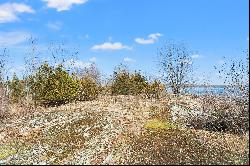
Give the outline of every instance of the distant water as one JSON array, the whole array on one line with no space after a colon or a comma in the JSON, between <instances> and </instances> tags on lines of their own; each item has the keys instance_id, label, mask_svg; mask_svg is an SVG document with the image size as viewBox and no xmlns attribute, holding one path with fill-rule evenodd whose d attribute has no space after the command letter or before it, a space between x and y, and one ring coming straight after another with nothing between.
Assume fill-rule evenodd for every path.
<instances>
[{"instance_id":1,"label":"distant water","mask_svg":"<svg viewBox=\"0 0 250 166\"><path fill-rule=\"evenodd\" d=\"M246 94L242 91L236 89L232 89L228 88L225 86L218 86L204 87L200 86L198 87L193 87L185 88L185 91L184 89L183 93L190 94L202 95L207 93L217 95L223 95L233 93L235 95L241 96ZM171 88L168 88L167 91L170 92L171 92ZM249 90L249 87L248 88Z\"/></svg>"},{"instance_id":2,"label":"distant water","mask_svg":"<svg viewBox=\"0 0 250 166\"><path fill-rule=\"evenodd\" d=\"M186 88L184 92L186 93L193 94L201 95L207 93L211 93L216 94L220 95L218 94L223 94L225 92L225 88L223 87L189 87L191 88Z\"/></svg>"}]
</instances>

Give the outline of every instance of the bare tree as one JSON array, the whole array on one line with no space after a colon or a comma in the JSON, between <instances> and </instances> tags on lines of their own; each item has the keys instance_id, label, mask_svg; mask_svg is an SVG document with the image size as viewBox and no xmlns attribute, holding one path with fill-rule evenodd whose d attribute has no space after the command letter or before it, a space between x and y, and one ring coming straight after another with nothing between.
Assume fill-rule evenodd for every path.
<instances>
[{"instance_id":1,"label":"bare tree","mask_svg":"<svg viewBox=\"0 0 250 166\"><path fill-rule=\"evenodd\" d=\"M89 78L96 82L99 85L101 85L101 73L99 69L98 69L96 64L94 63L92 63L88 66L87 66L80 70L79 74L78 72L79 77L83 79L85 78Z\"/></svg>"},{"instance_id":2,"label":"bare tree","mask_svg":"<svg viewBox=\"0 0 250 166\"><path fill-rule=\"evenodd\" d=\"M163 78L164 80L171 89L174 94L180 94L187 84L191 82L192 64L191 52L189 51L185 45L185 44L181 43L167 42L158 51L158 55L160 59L159 62L160 62L160 66L162 70Z\"/></svg>"},{"instance_id":3,"label":"bare tree","mask_svg":"<svg viewBox=\"0 0 250 166\"><path fill-rule=\"evenodd\" d=\"M74 66L75 61L77 60L77 56L79 55L79 48L75 47L73 48L68 46L63 42L51 42L48 47L48 50L51 55L54 62L53 63L57 65L62 64L65 66L66 65L68 66L66 67L73 66ZM71 64L68 65L64 63L70 62Z\"/></svg>"},{"instance_id":4,"label":"bare tree","mask_svg":"<svg viewBox=\"0 0 250 166\"><path fill-rule=\"evenodd\" d=\"M0 54L0 84L3 84L4 82L4 77L6 70L5 72L6 63L6 59L8 55L8 53L7 48L4 48L2 52Z\"/></svg>"},{"instance_id":5,"label":"bare tree","mask_svg":"<svg viewBox=\"0 0 250 166\"><path fill-rule=\"evenodd\" d=\"M248 50L243 54L245 55L244 59L231 60L229 61L224 58L224 64L221 66L215 66L219 73L221 78L223 79L226 86L224 95L220 96L220 98L216 98L216 100L210 104L214 106L216 111L214 111L214 116L215 114L217 118L212 125L218 124L218 121L220 125L223 121L224 126L229 130L233 131L235 133L244 133L249 131L249 55Z\"/></svg>"},{"instance_id":6,"label":"bare tree","mask_svg":"<svg viewBox=\"0 0 250 166\"><path fill-rule=\"evenodd\" d=\"M249 52L247 49L245 52L244 50L245 58L243 59L231 60L230 62L226 62L226 60L224 57L224 63L219 67L215 66L215 69L217 69L220 75L220 77L224 79L224 84L227 85L227 90L233 98L234 97L239 97L239 96L248 98L249 94Z\"/></svg>"},{"instance_id":7,"label":"bare tree","mask_svg":"<svg viewBox=\"0 0 250 166\"><path fill-rule=\"evenodd\" d=\"M39 56L38 43L38 39L31 36L31 37L27 39L28 43L28 48L24 61L25 59L25 73L23 77L25 77L30 74L34 73L38 67L40 62L39 61Z\"/></svg>"},{"instance_id":8,"label":"bare tree","mask_svg":"<svg viewBox=\"0 0 250 166\"><path fill-rule=\"evenodd\" d=\"M6 59L8 55L8 52L6 48L5 47L1 53L0 51L0 118L5 116L7 111L8 104L8 100L6 84L5 84L6 82L4 76L5 76L6 68Z\"/></svg>"}]
</instances>

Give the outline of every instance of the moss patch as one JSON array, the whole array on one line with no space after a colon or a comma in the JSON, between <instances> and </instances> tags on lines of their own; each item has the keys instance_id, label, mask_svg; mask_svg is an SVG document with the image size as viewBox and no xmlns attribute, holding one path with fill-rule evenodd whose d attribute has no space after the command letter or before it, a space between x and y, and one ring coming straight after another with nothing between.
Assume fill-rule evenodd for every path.
<instances>
[{"instance_id":1,"label":"moss patch","mask_svg":"<svg viewBox=\"0 0 250 166\"><path fill-rule=\"evenodd\" d=\"M175 129L176 127L175 125L169 122L156 119L154 119L149 121L143 126L147 129Z\"/></svg>"},{"instance_id":2,"label":"moss patch","mask_svg":"<svg viewBox=\"0 0 250 166\"><path fill-rule=\"evenodd\" d=\"M9 145L0 145L0 160L6 159L8 157L12 155L16 154L16 150Z\"/></svg>"}]
</instances>

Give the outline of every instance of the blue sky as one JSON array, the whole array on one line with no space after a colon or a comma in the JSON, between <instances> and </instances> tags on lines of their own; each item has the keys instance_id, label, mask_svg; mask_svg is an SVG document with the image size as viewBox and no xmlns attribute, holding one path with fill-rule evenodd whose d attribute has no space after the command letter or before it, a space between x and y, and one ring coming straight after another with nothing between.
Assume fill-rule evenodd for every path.
<instances>
[{"instance_id":1,"label":"blue sky","mask_svg":"<svg viewBox=\"0 0 250 166\"><path fill-rule=\"evenodd\" d=\"M0 0L0 47L5 47L9 48L11 67L11 71L21 71L24 62L23 60L27 51L27 38L32 35L38 39L38 47L44 52L39 55L45 59L49 57L48 53L45 51L48 44L52 42L63 42L70 48L75 48L79 49L78 62L79 66L84 66L94 60L99 68L107 75L111 74L115 66L121 63L127 64L131 70L136 70L140 69L145 73L151 75L157 75L158 67L157 62L157 48L162 46L165 40L183 41L187 43L188 47L193 51L193 58L196 69L196 77L200 77L204 73L212 82L216 84L220 83L216 76L216 71L213 70L213 66L221 62L223 56L229 59L235 58L237 59L243 56L242 51L248 47L249 37L249 4L248 0L119 0L14 0Z\"/></svg>"}]
</instances>

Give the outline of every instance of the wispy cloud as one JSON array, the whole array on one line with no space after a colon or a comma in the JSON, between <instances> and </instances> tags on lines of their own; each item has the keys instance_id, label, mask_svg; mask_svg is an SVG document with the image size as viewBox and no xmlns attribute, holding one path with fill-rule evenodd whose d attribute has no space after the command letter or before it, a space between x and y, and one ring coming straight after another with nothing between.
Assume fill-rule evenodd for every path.
<instances>
[{"instance_id":1,"label":"wispy cloud","mask_svg":"<svg viewBox=\"0 0 250 166\"><path fill-rule=\"evenodd\" d=\"M147 44L151 44L155 43L158 39L159 37L163 36L163 35L159 33L156 33L148 35L148 39L140 38L136 38L135 41L136 42L139 44L143 44L143 45Z\"/></svg>"},{"instance_id":2,"label":"wispy cloud","mask_svg":"<svg viewBox=\"0 0 250 166\"><path fill-rule=\"evenodd\" d=\"M93 57L88 60L91 62L96 62L97 60L97 58L95 57Z\"/></svg>"},{"instance_id":3,"label":"wispy cloud","mask_svg":"<svg viewBox=\"0 0 250 166\"><path fill-rule=\"evenodd\" d=\"M59 31L62 27L62 22L58 21L52 21L54 22L49 22L47 23L47 27L53 30Z\"/></svg>"},{"instance_id":4,"label":"wispy cloud","mask_svg":"<svg viewBox=\"0 0 250 166\"><path fill-rule=\"evenodd\" d=\"M204 57L202 55L198 54L194 54L190 57L193 59L198 59Z\"/></svg>"},{"instance_id":5,"label":"wispy cloud","mask_svg":"<svg viewBox=\"0 0 250 166\"><path fill-rule=\"evenodd\" d=\"M128 57L125 57L124 60L124 62L135 62L137 61L133 59Z\"/></svg>"},{"instance_id":6,"label":"wispy cloud","mask_svg":"<svg viewBox=\"0 0 250 166\"><path fill-rule=\"evenodd\" d=\"M80 35L76 37L81 40L86 40L90 39L90 35L88 34L84 34L86 35Z\"/></svg>"},{"instance_id":7,"label":"wispy cloud","mask_svg":"<svg viewBox=\"0 0 250 166\"><path fill-rule=\"evenodd\" d=\"M117 42L113 43L109 42L105 42L105 43L99 45L95 45L90 49L95 50L115 50L130 49L128 50L132 49L131 47L121 44L123 43Z\"/></svg>"},{"instance_id":8,"label":"wispy cloud","mask_svg":"<svg viewBox=\"0 0 250 166\"><path fill-rule=\"evenodd\" d=\"M23 43L24 42L28 40L26 39L32 36L30 33L26 32L18 31L2 32L0 30L0 46L11 46Z\"/></svg>"},{"instance_id":9,"label":"wispy cloud","mask_svg":"<svg viewBox=\"0 0 250 166\"><path fill-rule=\"evenodd\" d=\"M34 13L35 11L29 6L25 4L21 3L3 3L5 4L0 4L0 23L5 23L18 21L19 20L18 15L18 14L23 13Z\"/></svg>"},{"instance_id":10,"label":"wispy cloud","mask_svg":"<svg viewBox=\"0 0 250 166\"><path fill-rule=\"evenodd\" d=\"M89 0L44 0L42 1L47 2L47 7L51 8L55 8L58 12L69 10L71 9L72 5L78 5L86 3Z\"/></svg>"}]
</instances>

